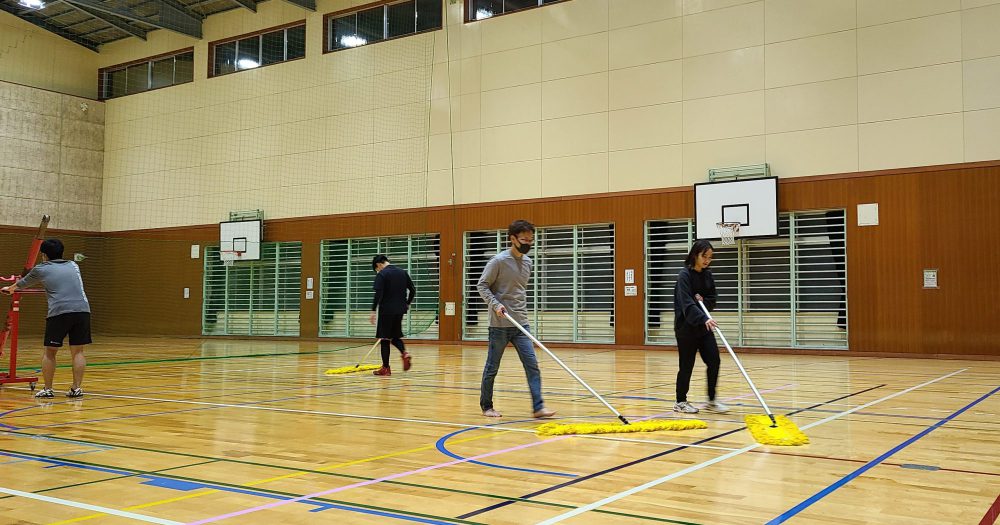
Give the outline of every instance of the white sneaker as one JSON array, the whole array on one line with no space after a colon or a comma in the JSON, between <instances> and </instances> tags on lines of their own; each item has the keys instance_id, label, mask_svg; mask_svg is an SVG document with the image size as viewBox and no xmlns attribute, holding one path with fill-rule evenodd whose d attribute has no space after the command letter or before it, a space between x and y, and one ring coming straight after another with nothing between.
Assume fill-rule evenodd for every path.
<instances>
[{"instance_id":1,"label":"white sneaker","mask_svg":"<svg viewBox=\"0 0 1000 525\"><path fill-rule=\"evenodd\" d=\"M728 406L720 402L714 401L710 401L705 405L704 409L709 412L718 413L728 413L730 409Z\"/></svg>"},{"instance_id":2,"label":"white sneaker","mask_svg":"<svg viewBox=\"0 0 1000 525\"><path fill-rule=\"evenodd\" d=\"M694 406L690 403L686 401L674 403L673 411L678 412L690 414L694 414L699 412L699 409Z\"/></svg>"},{"instance_id":3,"label":"white sneaker","mask_svg":"<svg viewBox=\"0 0 1000 525\"><path fill-rule=\"evenodd\" d=\"M55 397L52 388L43 388L34 394L34 397L38 399L50 399Z\"/></svg>"}]
</instances>

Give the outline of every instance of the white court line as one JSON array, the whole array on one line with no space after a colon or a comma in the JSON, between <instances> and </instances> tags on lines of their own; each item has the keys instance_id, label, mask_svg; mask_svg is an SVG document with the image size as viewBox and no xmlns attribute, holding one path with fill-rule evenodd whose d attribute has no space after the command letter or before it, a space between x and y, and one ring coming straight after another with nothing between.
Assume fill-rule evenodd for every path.
<instances>
[{"instance_id":1,"label":"white court line","mask_svg":"<svg viewBox=\"0 0 1000 525\"><path fill-rule=\"evenodd\" d=\"M660 478L618 493L590 504L582 506L554 517L537 523L536 525L551 525L595 509L642 491L739 455L762 446L758 443L754 443L745 447L701 463L692 466ZM937 382L963 372L968 369L961 369L956 371L868 403L853 408L801 427L802 430L806 430L871 406L908 393L912 391Z\"/></svg>"},{"instance_id":2,"label":"white court line","mask_svg":"<svg viewBox=\"0 0 1000 525\"><path fill-rule=\"evenodd\" d=\"M140 521L165 525L184 525L180 522L147 516L105 507L83 503L12 489L0 487L0 492L12 495L71 507L124 517Z\"/></svg>"}]
</instances>

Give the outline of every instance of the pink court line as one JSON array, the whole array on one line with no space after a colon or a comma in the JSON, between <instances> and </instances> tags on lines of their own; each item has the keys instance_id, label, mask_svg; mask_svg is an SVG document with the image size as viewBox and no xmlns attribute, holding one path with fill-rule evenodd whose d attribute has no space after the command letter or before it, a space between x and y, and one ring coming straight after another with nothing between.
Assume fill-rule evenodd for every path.
<instances>
[{"instance_id":1,"label":"pink court line","mask_svg":"<svg viewBox=\"0 0 1000 525\"><path fill-rule=\"evenodd\" d=\"M429 466L418 469L386 476L378 478L297 497L292 499L282 500L263 505L188 523L187 525L200 525L220 521L226 519L301 501L349 490L425 472L476 460L552 442L559 441L573 437L568 435L555 438L516 446L486 453L479 455ZM795 386L794 384L788 384L773 389L761 391L763 394ZM724 401L739 399L752 395L752 393L739 396L725 398ZM635 419L640 421L654 418L664 414Z\"/></svg>"},{"instance_id":2,"label":"pink court line","mask_svg":"<svg viewBox=\"0 0 1000 525\"><path fill-rule=\"evenodd\" d=\"M386 476L378 478L294 498L275 502L247 509L188 523L187 525L201 525L276 507L304 500L336 493L348 490L438 469L458 464L481 459L496 455L519 450L543 444L553 440L534 442L494 451L475 456L429 466L418 469Z\"/></svg>"}]
</instances>

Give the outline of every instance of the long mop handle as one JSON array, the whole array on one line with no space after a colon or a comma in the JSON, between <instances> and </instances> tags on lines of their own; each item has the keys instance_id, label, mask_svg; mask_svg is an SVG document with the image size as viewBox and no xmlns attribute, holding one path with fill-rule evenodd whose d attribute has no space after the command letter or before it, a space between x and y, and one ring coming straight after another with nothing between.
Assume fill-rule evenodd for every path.
<instances>
[{"instance_id":1,"label":"long mop handle","mask_svg":"<svg viewBox=\"0 0 1000 525\"><path fill-rule=\"evenodd\" d=\"M543 350L557 363L599 400L610 410L626 425L630 424L628 420L593 389L571 369L566 365L552 352L543 344L519 323L515 320L504 309L504 316L525 335L531 339L535 344Z\"/></svg>"},{"instance_id":2,"label":"long mop handle","mask_svg":"<svg viewBox=\"0 0 1000 525\"><path fill-rule=\"evenodd\" d=\"M776 426L776 422L773 414L766 403L764 399L747 373L740 360L728 342L720 328L716 325L715 330L723 342L728 351L752 390L754 394L762 406L772 422L772 426ZM707 308L702 301L698 301L700 306L709 319L713 319Z\"/></svg>"},{"instance_id":3,"label":"long mop handle","mask_svg":"<svg viewBox=\"0 0 1000 525\"><path fill-rule=\"evenodd\" d=\"M375 340L375 342L368 352L362 358L355 367L355 368L359 368L361 365L363 363L379 344L382 340L381 338Z\"/></svg>"}]
</instances>

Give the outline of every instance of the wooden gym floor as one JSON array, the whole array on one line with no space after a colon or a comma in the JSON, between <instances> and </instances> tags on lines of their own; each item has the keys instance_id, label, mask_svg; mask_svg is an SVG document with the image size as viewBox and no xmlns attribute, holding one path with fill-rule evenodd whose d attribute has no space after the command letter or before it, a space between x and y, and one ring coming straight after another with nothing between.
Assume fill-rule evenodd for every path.
<instances>
[{"instance_id":1,"label":"wooden gym floor","mask_svg":"<svg viewBox=\"0 0 1000 525\"><path fill-rule=\"evenodd\" d=\"M34 400L25 385L4 385L0 399L0 524L92 523L361 524L403 523L734 524L752 523L887 524L993 523L1000 503L1000 362L747 354L745 364L776 412L788 414L811 437L811 445L791 448L757 446L741 423L742 415L761 412L731 360L724 359L719 395L734 407L730 415L698 414L710 424L707 430L550 438L535 437L523 372L515 353L509 348L497 382L496 407L506 415L500 423L480 417L478 401L484 347L441 347L411 344L415 367L404 374L393 351L394 376L384 379L367 374L323 376L325 369L356 363L368 346L309 342L104 338L88 349L87 397L71 401L62 396L71 372L62 366L57 371L57 398L48 403ZM671 417L677 354L670 351L559 350L560 356L625 415ZM613 422L613 417L550 359L540 355L547 404L564 420ZM691 400L704 401L704 365L698 362ZM32 367L38 358L34 349L22 351L21 363ZM60 365L68 364L68 352L60 352Z\"/></svg>"}]
</instances>

